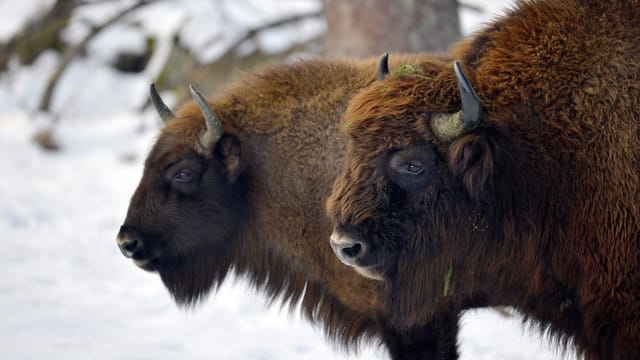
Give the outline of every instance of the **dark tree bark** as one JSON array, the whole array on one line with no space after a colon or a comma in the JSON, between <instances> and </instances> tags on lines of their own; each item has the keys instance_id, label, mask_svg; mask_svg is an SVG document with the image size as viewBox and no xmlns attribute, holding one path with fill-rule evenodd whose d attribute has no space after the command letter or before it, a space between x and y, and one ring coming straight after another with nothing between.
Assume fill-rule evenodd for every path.
<instances>
[{"instance_id":1,"label":"dark tree bark","mask_svg":"<svg viewBox=\"0 0 640 360\"><path fill-rule=\"evenodd\" d=\"M384 0L324 0L325 15L328 25L328 32L325 38L325 54L333 56L367 56L378 55L386 51L392 52L441 51L445 49L461 37L457 0L398 0L394 1Z\"/></svg>"}]
</instances>

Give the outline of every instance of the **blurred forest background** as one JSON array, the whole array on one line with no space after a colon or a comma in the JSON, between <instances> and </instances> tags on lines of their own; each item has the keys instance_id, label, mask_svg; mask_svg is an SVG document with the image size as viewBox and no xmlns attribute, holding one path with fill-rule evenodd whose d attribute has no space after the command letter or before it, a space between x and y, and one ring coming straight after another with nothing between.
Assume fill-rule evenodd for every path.
<instances>
[{"instance_id":1,"label":"blurred forest background","mask_svg":"<svg viewBox=\"0 0 640 360\"><path fill-rule=\"evenodd\" d=\"M461 36L460 9L479 14L486 10L482 6L451 0L412 0L396 1L374 0L192 0L188 1L166 0L151 1L145 0L40 0L21 10L0 31L0 70L6 93L17 99L6 107L17 106L39 118L41 124L35 138L42 147L53 150L61 147L54 137L55 125L64 117L106 116L115 111L144 109L150 105L146 97L147 85L152 82L170 95L171 103L175 106L186 98L188 83L196 84L205 94L214 92L218 86L236 78L261 63L312 55L341 56L377 56L383 52L420 51L443 51ZM134 87L136 95L116 101L107 97L122 97L112 91L123 92L120 85L109 89L110 81L91 84L104 71L121 74L120 81ZM30 86L15 85L23 90L12 88L11 75L29 67L41 69ZM5 0L0 10L12 11L11 0ZM89 101L78 101L80 95L94 98Z\"/></svg>"}]
</instances>

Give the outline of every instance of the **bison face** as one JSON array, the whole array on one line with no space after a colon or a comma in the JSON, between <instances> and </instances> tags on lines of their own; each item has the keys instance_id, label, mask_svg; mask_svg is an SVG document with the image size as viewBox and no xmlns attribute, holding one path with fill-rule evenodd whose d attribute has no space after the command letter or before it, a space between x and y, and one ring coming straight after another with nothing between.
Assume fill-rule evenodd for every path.
<instances>
[{"instance_id":1,"label":"bison face","mask_svg":"<svg viewBox=\"0 0 640 360\"><path fill-rule=\"evenodd\" d=\"M406 256L422 256L426 259L435 259L442 254L457 226L458 219L472 216L473 205L464 188L451 174L442 155L437 148L428 143L418 143L399 148L386 149L376 156L375 166L368 168L359 160L348 161L344 176L337 179L329 205L329 212L337 222L331 238L331 245L339 259L344 263L353 267L364 276L380 280L394 276L398 267L408 264L415 264L414 260L409 261ZM347 159L363 157L355 155L357 148L347 154Z\"/></svg>"},{"instance_id":2,"label":"bison face","mask_svg":"<svg viewBox=\"0 0 640 360\"><path fill-rule=\"evenodd\" d=\"M438 155L435 149L425 144L412 145L402 149L389 149L378 156L376 168L370 169L373 176L364 176L372 190L362 201L371 205L375 204L380 208L366 218L356 219L344 218L346 214L341 213L339 222L331 238L331 245L339 259L344 263L353 267L364 276L379 280L383 279L384 270L390 266L384 262L393 263L400 240L406 238L411 228L414 228L412 218L405 218L404 213L411 213L417 204L433 201L442 184ZM349 191L350 184L336 184L341 187L341 191ZM351 195L341 194L340 199ZM347 174L346 178L351 178L354 174ZM364 168L361 173L368 173ZM363 191L362 185L358 185Z\"/></svg>"},{"instance_id":3,"label":"bison face","mask_svg":"<svg viewBox=\"0 0 640 360\"><path fill-rule=\"evenodd\" d=\"M220 134L214 144L203 145L202 133L207 133L202 115L196 111L189 112L188 104L183 116L170 120L147 158L142 179L131 200L127 215L117 237L117 242L123 254L142 269L158 272L166 286L178 302L187 303L196 301L224 276L229 266L231 252L233 247L231 241L244 201L240 171L240 141L235 136Z\"/></svg>"},{"instance_id":4,"label":"bison face","mask_svg":"<svg viewBox=\"0 0 640 360\"><path fill-rule=\"evenodd\" d=\"M479 106L475 94L457 64L454 73L434 64L424 64L421 72L414 77L403 75L389 78L355 97L346 112L347 130L350 140L343 173L335 181L333 192L327 203L328 214L337 224L330 240L334 251L342 262L353 267L366 277L388 281L390 293L387 297L389 310L399 325L409 327L424 322L438 306L448 306L444 299L457 294L456 284L471 273L462 268L462 259L473 247L473 243L487 237L485 215L477 190L488 184L493 162L491 146L486 144L484 137L474 133L486 130L476 129L479 120ZM442 111L460 106L462 98L462 112L448 112ZM475 115L478 119L465 119Z\"/></svg>"}]
</instances>

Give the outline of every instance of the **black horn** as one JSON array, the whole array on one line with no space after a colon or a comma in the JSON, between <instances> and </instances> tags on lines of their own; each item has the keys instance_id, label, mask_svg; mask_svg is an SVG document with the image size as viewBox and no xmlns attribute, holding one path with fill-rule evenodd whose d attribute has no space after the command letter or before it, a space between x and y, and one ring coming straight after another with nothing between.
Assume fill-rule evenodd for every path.
<instances>
[{"instance_id":1,"label":"black horn","mask_svg":"<svg viewBox=\"0 0 640 360\"><path fill-rule=\"evenodd\" d=\"M176 117L173 113L166 105L162 100L158 93L156 89L155 84L150 84L150 98L151 102L158 113L164 123Z\"/></svg>"},{"instance_id":2,"label":"black horn","mask_svg":"<svg viewBox=\"0 0 640 360\"><path fill-rule=\"evenodd\" d=\"M449 142L463 134L475 128L480 124L481 116L481 107L476 93L463 71L459 62L455 60L454 65L454 70L461 97L462 109L454 113L435 113L432 117L432 128L434 132L441 140Z\"/></svg>"},{"instance_id":3,"label":"black horn","mask_svg":"<svg viewBox=\"0 0 640 360\"><path fill-rule=\"evenodd\" d=\"M390 73L389 69L388 60L389 55L388 52L384 52L386 53L383 53L381 57L380 57L378 69L378 78L379 82L384 80L386 75Z\"/></svg>"},{"instance_id":4,"label":"black horn","mask_svg":"<svg viewBox=\"0 0 640 360\"><path fill-rule=\"evenodd\" d=\"M481 113L481 107L476 93L463 71L458 61L454 61L454 70L461 96L462 106L462 122L465 130L469 130L475 128L480 123Z\"/></svg>"},{"instance_id":5,"label":"black horn","mask_svg":"<svg viewBox=\"0 0 640 360\"><path fill-rule=\"evenodd\" d=\"M203 148L207 149L214 146L223 134L223 128L219 119L199 90L192 85L189 86L192 97L197 103L203 115L206 125L206 131L200 136L200 143Z\"/></svg>"}]
</instances>

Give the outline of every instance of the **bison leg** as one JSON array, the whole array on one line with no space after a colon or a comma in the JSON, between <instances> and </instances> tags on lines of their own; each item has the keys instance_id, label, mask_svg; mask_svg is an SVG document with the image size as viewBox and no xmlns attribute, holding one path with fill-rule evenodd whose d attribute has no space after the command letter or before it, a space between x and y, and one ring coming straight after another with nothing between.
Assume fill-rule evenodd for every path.
<instances>
[{"instance_id":1,"label":"bison leg","mask_svg":"<svg viewBox=\"0 0 640 360\"><path fill-rule=\"evenodd\" d=\"M386 326L383 337L383 341L388 349L391 359L396 360L457 360L459 356L457 346L458 322L458 313L452 313L439 316L433 319L425 326L403 331L394 330Z\"/></svg>"}]
</instances>

